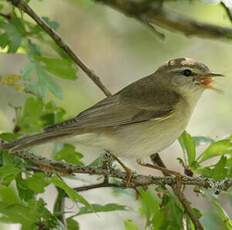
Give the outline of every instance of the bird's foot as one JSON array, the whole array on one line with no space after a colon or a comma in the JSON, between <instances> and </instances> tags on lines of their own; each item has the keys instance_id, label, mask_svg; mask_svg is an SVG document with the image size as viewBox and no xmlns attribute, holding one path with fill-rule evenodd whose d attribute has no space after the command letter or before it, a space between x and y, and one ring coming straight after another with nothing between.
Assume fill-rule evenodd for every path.
<instances>
[{"instance_id":1,"label":"bird's foot","mask_svg":"<svg viewBox=\"0 0 232 230\"><path fill-rule=\"evenodd\" d=\"M132 180L134 172L121 161L118 157L111 153L107 152L107 154L109 154L112 158L110 159L112 159L119 163L119 165L123 168L126 173L126 176L124 180L123 180L126 187L130 187Z\"/></svg>"}]
</instances>

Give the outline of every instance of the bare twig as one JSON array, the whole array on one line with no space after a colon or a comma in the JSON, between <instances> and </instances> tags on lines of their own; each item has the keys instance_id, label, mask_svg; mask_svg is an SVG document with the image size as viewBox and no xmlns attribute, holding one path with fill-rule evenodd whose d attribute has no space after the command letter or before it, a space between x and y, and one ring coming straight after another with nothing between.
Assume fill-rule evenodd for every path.
<instances>
[{"instance_id":1,"label":"bare twig","mask_svg":"<svg viewBox=\"0 0 232 230\"><path fill-rule=\"evenodd\" d=\"M141 166L150 168L155 169L160 171L164 174L174 175L176 176L180 176L182 175L178 172L171 170L167 169L166 167L162 167L157 164L154 165L154 164L145 163L141 161L137 161L137 163Z\"/></svg>"},{"instance_id":2,"label":"bare twig","mask_svg":"<svg viewBox=\"0 0 232 230\"><path fill-rule=\"evenodd\" d=\"M186 212L192 221L194 225L196 230L203 230L203 226L201 224L199 220L195 215L189 201L187 199L184 194L178 186L178 184L174 185L171 185L172 189L179 200L183 206ZM159 166L163 168L167 168L166 167L164 163L160 157L158 153L151 155L151 159L154 164ZM167 176L171 175L167 172L163 171L161 172L165 175L163 176ZM179 183L181 183L181 178L179 177L180 178ZM182 186L182 184L179 185Z\"/></svg>"},{"instance_id":3,"label":"bare twig","mask_svg":"<svg viewBox=\"0 0 232 230\"><path fill-rule=\"evenodd\" d=\"M106 181L102 181L104 182L90 185L88 185L75 188L74 189L78 192L80 192L94 189L99 188L113 187L118 188L128 188L120 184L112 183Z\"/></svg>"},{"instance_id":4,"label":"bare twig","mask_svg":"<svg viewBox=\"0 0 232 230\"><path fill-rule=\"evenodd\" d=\"M141 18L150 24L155 24L166 29L173 31L177 31L182 33L188 36L195 36L204 38L219 39L229 40L232 39L232 30L231 28L219 26L194 20L190 18L175 12L169 9L163 5L160 5L159 1L146 1L124 0L125 1L119 0L94 0L97 2L104 4L113 8L119 11L128 16L136 19L141 21Z\"/></svg>"},{"instance_id":5,"label":"bare twig","mask_svg":"<svg viewBox=\"0 0 232 230\"><path fill-rule=\"evenodd\" d=\"M62 39L60 35L49 26L43 19L39 17L27 3L23 0L7 0L10 2L19 9L21 10L32 18L54 41L60 48L64 50L69 57L84 71L87 75L103 92L106 96L110 96L111 94L109 90L106 87L101 81L99 77L78 57L66 42Z\"/></svg>"},{"instance_id":6,"label":"bare twig","mask_svg":"<svg viewBox=\"0 0 232 230\"><path fill-rule=\"evenodd\" d=\"M11 18L11 14L8 14L0 13L0 16L4 18L9 21L10 19L11 21L12 16Z\"/></svg>"}]
</instances>

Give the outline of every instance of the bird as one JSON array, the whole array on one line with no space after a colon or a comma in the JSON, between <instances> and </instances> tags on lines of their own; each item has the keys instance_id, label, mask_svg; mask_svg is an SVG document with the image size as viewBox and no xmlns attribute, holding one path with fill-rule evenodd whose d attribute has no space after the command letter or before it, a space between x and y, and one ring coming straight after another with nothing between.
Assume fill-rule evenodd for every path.
<instances>
[{"instance_id":1,"label":"bird","mask_svg":"<svg viewBox=\"0 0 232 230\"><path fill-rule=\"evenodd\" d=\"M90 146L104 151L108 151L118 157L123 157L140 159L153 153L162 151L169 146L182 134L186 127L197 103L203 92L207 89L213 89L212 85L214 78L224 76L221 74L212 73L206 65L191 58L176 58L170 60L162 65L153 73L132 83L113 95L105 98L89 108L80 113L75 117L65 121L46 128L41 132L19 138L11 142L1 144L0 149L15 151L20 151L36 145L51 142L71 143L77 145Z\"/></svg>"}]
</instances>

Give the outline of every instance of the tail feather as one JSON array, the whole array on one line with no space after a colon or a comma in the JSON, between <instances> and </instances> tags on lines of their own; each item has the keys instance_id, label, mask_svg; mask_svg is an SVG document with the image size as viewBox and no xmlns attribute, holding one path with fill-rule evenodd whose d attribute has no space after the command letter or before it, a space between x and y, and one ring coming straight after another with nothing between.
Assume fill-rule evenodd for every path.
<instances>
[{"instance_id":1,"label":"tail feather","mask_svg":"<svg viewBox=\"0 0 232 230\"><path fill-rule=\"evenodd\" d=\"M35 135L27 136L23 137L16 140L8 143L4 143L0 144L0 149L16 151L22 150L29 147L40 144L48 142L52 140L63 136L67 136L69 134L64 133L46 132L42 132L44 133L33 134Z\"/></svg>"}]
</instances>

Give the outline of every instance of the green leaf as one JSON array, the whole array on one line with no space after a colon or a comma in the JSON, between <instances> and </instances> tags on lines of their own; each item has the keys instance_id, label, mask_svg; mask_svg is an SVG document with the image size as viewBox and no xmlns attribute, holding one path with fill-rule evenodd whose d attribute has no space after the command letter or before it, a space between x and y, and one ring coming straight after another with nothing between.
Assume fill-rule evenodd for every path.
<instances>
[{"instance_id":1,"label":"green leaf","mask_svg":"<svg viewBox=\"0 0 232 230\"><path fill-rule=\"evenodd\" d=\"M206 230L207 229L220 229L231 230L232 228L232 220L230 217L221 205L218 200L215 196L206 191L205 190L204 194L207 199L212 207L213 208L208 209L208 211L204 213L204 214L201 220Z\"/></svg>"},{"instance_id":2,"label":"green leaf","mask_svg":"<svg viewBox=\"0 0 232 230\"><path fill-rule=\"evenodd\" d=\"M31 177L25 179L25 183L27 187L31 190L36 193L43 193L45 191L45 187L49 184L49 182L44 173L40 172L36 172L38 173L34 173Z\"/></svg>"},{"instance_id":3,"label":"green leaf","mask_svg":"<svg viewBox=\"0 0 232 230\"><path fill-rule=\"evenodd\" d=\"M161 211L164 215L164 220L160 225L160 229L165 229L178 230L182 228L182 221L184 213L184 210L175 196L168 192L169 193L164 194L162 201L162 204Z\"/></svg>"},{"instance_id":4,"label":"green leaf","mask_svg":"<svg viewBox=\"0 0 232 230\"><path fill-rule=\"evenodd\" d=\"M131 220L129 219L124 221L125 230L140 230L140 228Z\"/></svg>"},{"instance_id":5,"label":"green leaf","mask_svg":"<svg viewBox=\"0 0 232 230\"><path fill-rule=\"evenodd\" d=\"M18 193L19 196L21 200L26 201L33 200L35 197L35 193L30 189L28 187L25 182L25 181L22 177L22 175L18 175L18 177L16 179L16 185Z\"/></svg>"},{"instance_id":6,"label":"green leaf","mask_svg":"<svg viewBox=\"0 0 232 230\"><path fill-rule=\"evenodd\" d=\"M2 185L0 185L0 201L6 203L7 205L20 204L20 201L16 193L13 189L13 188Z\"/></svg>"},{"instance_id":7,"label":"green leaf","mask_svg":"<svg viewBox=\"0 0 232 230\"><path fill-rule=\"evenodd\" d=\"M52 177L51 180L52 183L59 188L63 189L65 192L69 197L71 199L74 201L80 202L81 203L85 206L89 208L93 208L92 207L84 197L79 194L73 189L66 184L62 179L55 175L55 176Z\"/></svg>"},{"instance_id":8,"label":"green leaf","mask_svg":"<svg viewBox=\"0 0 232 230\"><path fill-rule=\"evenodd\" d=\"M57 229L58 223L57 219L53 216L51 214L45 207L45 203L41 199L37 200L31 200L28 202L21 202L13 189L9 187L4 187L0 186L0 222L9 223L18 223L22 225L22 229L26 230L37 229L39 223L43 224L44 229Z\"/></svg>"},{"instance_id":9,"label":"green leaf","mask_svg":"<svg viewBox=\"0 0 232 230\"><path fill-rule=\"evenodd\" d=\"M41 67L37 65L36 71L38 79L38 83L37 83L40 88L40 89L44 98L45 94L46 96L46 89L47 89L55 96L60 99L63 99L63 94L61 88L56 84L48 73Z\"/></svg>"},{"instance_id":10,"label":"green leaf","mask_svg":"<svg viewBox=\"0 0 232 230\"><path fill-rule=\"evenodd\" d=\"M83 162L82 164L81 160L83 157L84 156L80 153L75 151L75 147L72 145L68 144L64 144L63 148L55 154L54 159L57 160L63 160L69 163L71 163L79 165L83 165Z\"/></svg>"},{"instance_id":11,"label":"green leaf","mask_svg":"<svg viewBox=\"0 0 232 230\"><path fill-rule=\"evenodd\" d=\"M79 230L80 229L79 224L77 221L72 218L67 218L66 220L67 226L67 230Z\"/></svg>"},{"instance_id":12,"label":"green leaf","mask_svg":"<svg viewBox=\"0 0 232 230\"><path fill-rule=\"evenodd\" d=\"M179 141L180 144L184 153L187 153L188 159L188 163L190 167L195 160L196 156L196 147L195 142L191 135L185 131L184 131L182 135L180 136Z\"/></svg>"},{"instance_id":13,"label":"green leaf","mask_svg":"<svg viewBox=\"0 0 232 230\"><path fill-rule=\"evenodd\" d=\"M141 208L141 213L146 216L148 224L151 221L155 213L159 212L160 206L160 202L161 202L159 198L158 198L154 192L153 193L150 191L144 191L143 189L139 189L139 191L141 199L141 203L142 207Z\"/></svg>"},{"instance_id":14,"label":"green leaf","mask_svg":"<svg viewBox=\"0 0 232 230\"><path fill-rule=\"evenodd\" d=\"M37 96L45 98L47 96L47 92L49 91L55 96L60 99L63 99L63 94L61 89L59 86L46 71L40 64L35 62L36 61L31 61L21 72L22 78L24 81L25 87L25 91L33 94ZM35 76L37 77L35 80Z\"/></svg>"},{"instance_id":15,"label":"green leaf","mask_svg":"<svg viewBox=\"0 0 232 230\"><path fill-rule=\"evenodd\" d=\"M64 120L64 116L66 112L65 111L63 108L56 106L54 102L49 102L45 104L44 105L44 113L41 117L41 118L44 122L44 125L47 126L56 124L63 121Z\"/></svg>"},{"instance_id":16,"label":"green leaf","mask_svg":"<svg viewBox=\"0 0 232 230\"><path fill-rule=\"evenodd\" d=\"M42 99L40 98L33 97L29 97L26 101L23 108L22 107L22 111L17 118L17 125L23 133L32 132L36 132L40 131L43 127L46 127L57 123L63 121L63 116L64 118L65 113L64 109L58 107L53 103L52 102L44 103Z\"/></svg>"},{"instance_id":17,"label":"green leaf","mask_svg":"<svg viewBox=\"0 0 232 230\"><path fill-rule=\"evenodd\" d=\"M113 203L109 203L109 204L102 205L98 204L91 204L91 208L87 207L88 206L80 208L80 212L79 210L78 215L89 214L89 213L104 212L120 211L124 211L128 209L127 208L126 206Z\"/></svg>"},{"instance_id":18,"label":"green leaf","mask_svg":"<svg viewBox=\"0 0 232 230\"><path fill-rule=\"evenodd\" d=\"M41 61L44 65L44 68L46 68L48 72L49 72L55 76L65 79L70 80L74 80L77 78L76 74L76 70L71 60L66 59L62 59L47 57L37 57L37 60Z\"/></svg>"},{"instance_id":19,"label":"green leaf","mask_svg":"<svg viewBox=\"0 0 232 230\"><path fill-rule=\"evenodd\" d=\"M17 124L21 129L24 132L33 132L40 131L43 126L43 124L40 118L43 113L43 103L41 99L32 97L29 97L26 101L23 108L22 113L22 114L18 120L18 124Z\"/></svg>"},{"instance_id":20,"label":"green leaf","mask_svg":"<svg viewBox=\"0 0 232 230\"><path fill-rule=\"evenodd\" d=\"M1 133L0 135L0 139L1 139L8 142L11 141L15 140L18 136L19 137L20 136L16 133L12 133L8 132L6 133Z\"/></svg>"},{"instance_id":21,"label":"green leaf","mask_svg":"<svg viewBox=\"0 0 232 230\"><path fill-rule=\"evenodd\" d=\"M10 42L8 37L6 33L4 33L0 35L0 46L3 50L6 46L7 48L7 44L8 46Z\"/></svg>"},{"instance_id":22,"label":"green leaf","mask_svg":"<svg viewBox=\"0 0 232 230\"><path fill-rule=\"evenodd\" d=\"M226 167L227 163L227 158L224 156L222 156L215 166L210 166L198 169L198 173L199 173L203 176L211 178L218 180L224 179L225 178L229 176L230 176L229 173L228 167Z\"/></svg>"},{"instance_id":23,"label":"green leaf","mask_svg":"<svg viewBox=\"0 0 232 230\"><path fill-rule=\"evenodd\" d=\"M55 30L57 30L59 27L59 23L56 21L54 21L47 17L42 17L42 18L49 26L50 27Z\"/></svg>"},{"instance_id":24,"label":"green leaf","mask_svg":"<svg viewBox=\"0 0 232 230\"><path fill-rule=\"evenodd\" d=\"M229 137L229 138L218 141L211 144L198 158L199 163L207 160L214 157L219 156L226 154L232 154L232 137Z\"/></svg>"},{"instance_id":25,"label":"green leaf","mask_svg":"<svg viewBox=\"0 0 232 230\"><path fill-rule=\"evenodd\" d=\"M21 20L14 14L12 14L12 19L11 17L10 23L5 24L4 28L7 36L3 37L4 41L5 44L7 39L8 37L8 45L7 43L9 53L15 53L21 45L25 32L24 26Z\"/></svg>"},{"instance_id":26,"label":"green leaf","mask_svg":"<svg viewBox=\"0 0 232 230\"><path fill-rule=\"evenodd\" d=\"M5 165L1 167L0 168L0 183L4 185L8 185L10 184L12 180L14 180L21 171L21 169L10 164L11 165Z\"/></svg>"}]
</instances>

